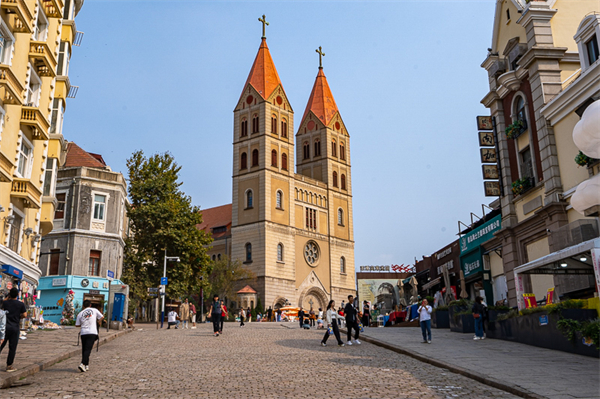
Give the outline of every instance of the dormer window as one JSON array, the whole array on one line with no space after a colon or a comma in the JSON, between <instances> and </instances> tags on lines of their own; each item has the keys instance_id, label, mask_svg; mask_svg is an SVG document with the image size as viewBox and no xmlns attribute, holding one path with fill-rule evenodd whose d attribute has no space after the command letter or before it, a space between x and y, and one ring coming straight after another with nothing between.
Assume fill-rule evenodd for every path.
<instances>
[{"instance_id":1,"label":"dormer window","mask_svg":"<svg viewBox=\"0 0 600 399\"><path fill-rule=\"evenodd\" d=\"M593 13L583 18L574 37L578 47L578 50L582 72L597 62L600 57L599 45L598 41L600 37L600 14L596 13Z\"/></svg>"},{"instance_id":2,"label":"dormer window","mask_svg":"<svg viewBox=\"0 0 600 399\"><path fill-rule=\"evenodd\" d=\"M586 47L589 64L590 65L597 61L599 57L599 49L597 37L596 35L593 35L591 39L585 43L585 47Z\"/></svg>"}]
</instances>

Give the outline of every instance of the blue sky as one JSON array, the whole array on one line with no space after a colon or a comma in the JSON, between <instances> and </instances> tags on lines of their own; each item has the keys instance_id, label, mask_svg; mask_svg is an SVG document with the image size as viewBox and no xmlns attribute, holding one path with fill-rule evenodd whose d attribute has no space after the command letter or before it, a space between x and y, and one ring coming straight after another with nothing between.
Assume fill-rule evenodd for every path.
<instances>
[{"instance_id":1,"label":"blue sky","mask_svg":"<svg viewBox=\"0 0 600 399\"><path fill-rule=\"evenodd\" d=\"M81 87L76 99L68 100L63 134L89 152L100 153L113 170L126 173L125 160L138 148L149 154L170 151L182 167L183 189L199 207L207 208L231 202L233 111L261 41L260 15L267 15L267 43L299 124L318 70L318 56L314 50L322 45L324 71L351 138L351 150L356 265L413 264L414 258L429 255L457 238L457 221L469 222L471 212L481 215L481 205L495 199L484 197L475 116L490 114L479 102L488 91L487 74L480 66L490 48L495 0L466 1L268 2L140 1L87 0L76 19L77 29L85 33L81 47L74 49L69 72L71 83Z\"/></svg>"}]
</instances>

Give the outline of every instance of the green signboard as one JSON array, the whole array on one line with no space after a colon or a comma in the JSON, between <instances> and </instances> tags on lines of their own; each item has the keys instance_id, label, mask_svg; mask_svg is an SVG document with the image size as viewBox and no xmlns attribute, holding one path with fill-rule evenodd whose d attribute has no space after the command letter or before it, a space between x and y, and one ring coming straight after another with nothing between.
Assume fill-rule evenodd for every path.
<instances>
[{"instance_id":1,"label":"green signboard","mask_svg":"<svg viewBox=\"0 0 600 399\"><path fill-rule=\"evenodd\" d=\"M461 256L460 260L462 269L465 277L466 278L483 270L483 262L480 250L475 250L470 253L465 255L466 256Z\"/></svg>"},{"instance_id":2,"label":"green signboard","mask_svg":"<svg viewBox=\"0 0 600 399\"><path fill-rule=\"evenodd\" d=\"M460 240L461 255L467 253L475 249L493 237L495 232L501 229L501 215L497 215L497 216L461 237Z\"/></svg>"}]
</instances>

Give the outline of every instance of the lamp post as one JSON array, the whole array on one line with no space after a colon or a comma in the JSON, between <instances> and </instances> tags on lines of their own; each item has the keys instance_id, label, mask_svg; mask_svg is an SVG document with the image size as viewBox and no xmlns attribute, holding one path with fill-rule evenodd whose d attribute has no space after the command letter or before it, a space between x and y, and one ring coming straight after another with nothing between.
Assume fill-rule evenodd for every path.
<instances>
[{"instance_id":1,"label":"lamp post","mask_svg":"<svg viewBox=\"0 0 600 399\"><path fill-rule=\"evenodd\" d=\"M161 322L161 328L163 328L164 320L165 303L166 291L166 285L161 284L162 292L161 291L162 297L162 301ZM173 261L180 262L180 258L178 257L168 257L166 248L165 247L164 266L163 273L163 277L166 277L166 271L167 261L169 260Z\"/></svg>"}]
</instances>

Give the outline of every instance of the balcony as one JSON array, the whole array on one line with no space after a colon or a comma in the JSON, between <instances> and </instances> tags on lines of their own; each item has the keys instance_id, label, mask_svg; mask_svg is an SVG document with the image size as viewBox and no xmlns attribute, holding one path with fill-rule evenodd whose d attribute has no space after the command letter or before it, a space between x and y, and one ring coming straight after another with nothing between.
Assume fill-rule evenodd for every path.
<instances>
[{"instance_id":1,"label":"balcony","mask_svg":"<svg viewBox=\"0 0 600 399\"><path fill-rule=\"evenodd\" d=\"M1 8L5 11L8 17L8 22L13 31L24 33L32 33L32 24L33 16L26 3L24 0L2 0L0 3Z\"/></svg>"},{"instance_id":2,"label":"balcony","mask_svg":"<svg viewBox=\"0 0 600 399\"><path fill-rule=\"evenodd\" d=\"M14 164L13 163L8 156L6 156L0 149L0 182L11 182L12 180Z\"/></svg>"},{"instance_id":3,"label":"balcony","mask_svg":"<svg viewBox=\"0 0 600 399\"><path fill-rule=\"evenodd\" d=\"M59 18L63 18L62 11L64 9L64 5L62 0L42 0L44 7L45 12L48 17Z\"/></svg>"},{"instance_id":4,"label":"balcony","mask_svg":"<svg viewBox=\"0 0 600 399\"><path fill-rule=\"evenodd\" d=\"M23 200L25 207L39 209L41 208L41 196L42 194L39 188L32 183L29 179L21 178L14 178L12 184L11 193L11 197L20 198Z\"/></svg>"},{"instance_id":5,"label":"balcony","mask_svg":"<svg viewBox=\"0 0 600 399\"><path fill-rule=\"evenodd\" d=\"M56 73L57 61L54 55L48 46L46 42L32 41L30 44L29 57L37 72L41 76L54 77Z\"/></svg>"},{"instance_id":6,"label":"balcony","mask_svg":"<svg viewBox=\"0 0 600 399\"><path fill-rule=\"evenodd\" d=\"M22 108L21 119L20 123L27 126L31 129L32 135L33 140L49 140L49 131L50 123L36 107L30 107L24 106Z\"/></svg>"},{"instance_id":7,"label":"balcony","mask_svg":"<svg viewBox=\"0 0 600 399\"><path fill-rule=\"evenodd\" d=\"M57 203L56 198L48 196L44 196L42 200L42 207L41 212L40 227L43 237L53 229L53 223L55 211Z\"/></svg>"},{"instance_id":8,"label":"balcony","mask_svg":"<svg viewBox=\"0 0 600 399\"><path fill-rule=\"evenodd\" d=\"M0 65L0 98L4 103L16 105L21 105L24 88L20 82L13 73L11 69L8 65Z\"/></svg>"}]
</instances>

